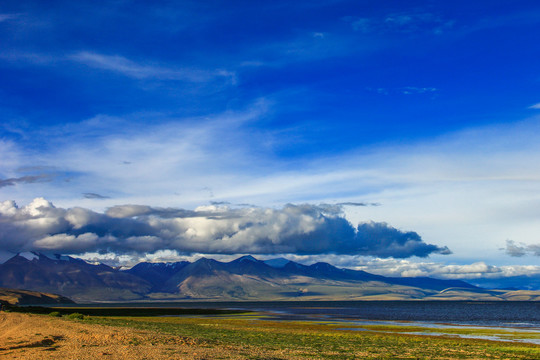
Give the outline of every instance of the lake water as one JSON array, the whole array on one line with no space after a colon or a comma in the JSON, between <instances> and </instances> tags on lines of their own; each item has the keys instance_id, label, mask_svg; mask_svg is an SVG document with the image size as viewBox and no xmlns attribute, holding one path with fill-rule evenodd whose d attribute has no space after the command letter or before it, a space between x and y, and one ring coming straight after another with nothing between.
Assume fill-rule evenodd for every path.
<instances>
[{"instance_id":1,"label":"lake water","mask_svg":"<svg viewBox=\"0 0 540 360\"><path fill-rule=\"evenodd\" d=\"M390 325L401 334L432 336L447 336L509 342L518 342L540 345L540 302L495 302L461 301L300 301L248 302L244 301L226 302L189 301L185 302L117 303L86 304L77 304L72 306L144 308L165 308L241 310L254 311L258 313L254 318L252 314L226 314L227 317L238 316L250 319L265 320L311 321L321 324L337 326L336 331L367 331L385 333L384 327L371 328L375 325ZM162 316L193 316L193 315L168 315L166 310ZM198 316L221 316L219 315L194 315Z\"/></svg>"},{"instance_id":2,"label":"lake water","mask_svg":"<svg viewBox=\"0 0 540 360\"><path fill-rule=\"evenodd\" d=\"M243 301L229 302L200 302L191 301L185 302L102 304L91 304L95 306L125 306L203 308L253 310L273 313L275 317L292 320L296 319L353 320L406 321L463 325L533 328L540 328L540 302L495 302L449 301L298 301L248 302Z\"/></svg>"}]
</instances>

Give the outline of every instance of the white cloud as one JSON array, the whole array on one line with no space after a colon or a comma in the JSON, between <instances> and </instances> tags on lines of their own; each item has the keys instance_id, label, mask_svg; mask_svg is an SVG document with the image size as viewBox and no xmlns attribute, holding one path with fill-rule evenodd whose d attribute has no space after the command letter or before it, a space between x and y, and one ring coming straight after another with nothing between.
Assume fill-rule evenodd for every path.
<instances>
[{"instance_id":1,"label":"white cloud","mask_svg":"<svg viewBox=\"0 0 540 360\"><path fill-rule=\"evenodd\" d=\"M413 232L403 232L384 223L363 223L356 228L341 216L340 206L314 205L287 205L280 209L243 207L233 208L212 205L199 207L192 211L172 208L156 208L133 205L125 205L111 208L104 214L78 207L67 209L57 208L43 198L39 198L19 209L13 201L4 201L0 207L0 249L12 252L31 251L56 251L60 253L111 252L118 254L151 253L161 250L176 250L183 253L234 254L245 252L256 254L291 253L314 254L328 253L373 255L384 257L392 256L402 258L414 256L425 257L432 253L448 254L448 249L424 243L419 235Z\"/></svg>"},{"instance_id":2,"label":"white cloud","mask_svg":"<svg viewBox=\"0 0 540 360\"><path fill-rule=\"evenodd\" d=\"M272 207L289 203L317 203L362 202L381 203L379 207L347 207L346 216L353 224L368 220L389 223L399 229L413 229L428 242L440 246L448 245L462 261L504 262L504 252L499 250L509 238L518 242L537 243L540 225L536 216L540 209L540 170L536 165L540 160L540 126L538 117L512 124L468 129L431 140L402 145L361 148L334 157L282 160L275 155L275 144L287 139L279 139L279 134L257 130L256 122L271 111L271 104L262 101L244 111L223 113L195 119L167 119L158 114L144 114L134 119L116 119L102 116L74 127L39 132L40 137L48 140L48 151L33 152L30 147L23 149L9 143L0 143L2 161L0 168L6 178L20 177L14 169L40 164L62 170L69 182L58 179L35 188L24 184L0 188L0 198L28 202L44 194L62 208L81 206L99 211L118 204L142 204L151 206L192 208L210 201L227 201L238 204L246 203ZM81 193L107 194L110 199L81 199ZM161 124L130 127L129 122L150 123L154 117Z\"/></svg>"},{"instance_id":3,"label":"white cloud","mask_svg":"<svg viewBox=\"0 0 540 360\"><path fill-rule=\"evenodd\" d=\"M467 280L484 278L485 279L496 279L523 275L527 276L536 275L540 275L540 266L534 265L507 265L499 266L489 265L484 262L476 262L468 264L447 264L435 262L429 262L406 259L396 259L390 258L384 259L361 256L335 255L313 255L303 256L286 254L282 256L288 259L308 265L318 262L326 262L334 265L334 266L366 271L375 274L393 277L431 277L445 279L460 279Z\"/></svg>"},{"instance_id":4,"label":"white cloud","mask_svg":"<svg viewBox=\"0 0 540 360\"><path fill-rule=\"evenodd\" d=\"M17 14L0 14L0 23L3 22L10 20L15 19L20 16Z\"/></svg>"},{"instance_id":5,"label":"white cloud","mask_svg":"<svg viewBox=\"0 0 540 360\"><path fill-rule=\"evenodd\" d=\"M402 88L401 89L402 93L406 95L415 94L432 93L437 91L437 89L433 87L415 87L410 86Z\"/></svg>"},{"instance_id":6,"label":"white cloud","mask_svg":"<svg viewBox=\"0 0 540 360\"><path fill-rule=\"evenodd\" d=\"M138 63L119 55L107 55L86 51L82 51L67 57L70 59L88 66L94 68L116 72L131 78L140 79L171 80L176 80L194 82L207 82L219 78L229 79L232 83L236 81L234 72L223 70L219 70L211 71L195 69L188 69L184 68L178 69L152 64Z\"/></svg>"},{"instance_id":7,"label":"white cloud","mask_svg":"<svg viewBox=\"0 0 540 360\"><path fill-rule=\"evenodd\" d=\"M533 109L540 109L540 103L538 103L536 104L532 105L528 108Z\"/></svg>"},{"instance_id":8,"label":"white cloud","mask_svg":"<svg viewBox=\"0 0 540 360\"><path fill-rule=\"evenodd\" d=\"M265 260L280 257L307 265L319 262L326 262L338 267L365 271L374 274L392 277L431 277L443 279L457 279L474 282L475 279L490 279L494 280L517 276L535 276L540 275L540 266L534 265L509 265L499 266L489 265L484 262L478 262L467 264L447 264L404 259L384 259L367 257L355 255L309 255L276 254L272 255L257 255L256 259ZM116 266L130 267L140 262L167 262L188 261L193 262L203 257L210 257L206 254L196 253L188 255L181 254L173 250L165 250L139 255L129 255L117 256L113 254L106 254L90 253L75 255L88 261L103 262ZM213 255L209 258L227 262L235 259L243 254L233 255Z\"/></svg>"},{"instance_id":9,"label":"white cloud","mask_svg":"<svg viewBox=\"0 0 540 360\"><path fill-rule=\"evenodd\" d=\"M424 32L438 35L453 29L455 21L451 19L445 19L437 15L432 13L412 11L413 12L394 13L388 14L382 17L374 17L370 18L349 16L344 18L345 21L350 22L351 26L354 31L360 31L366 34L404 33L415 33Z\"/></svg>"},{"instance_id":10,"label":"white cloud","mask_svg":"<svg viewBox=\"0 0 540 360\"><path fill-rule=\"evenodd\" d=\"M4 177L17 177L14 170L18 168L20 164L25 162L24 157L21 153L22 152L15 143L4 139L0 139L0 153L2 157L2 161L0 163L0 174Z\"/></svg>"},{"instance_id":11,"label":"white cloud","mask_svg":"<svg viewBox=\"0 0 540 360\"><path fill-rule=\"evenodd\" d=\"M45 237L35 241L33 245L35 249L46 250L53 250L62 252L66 249L70 249L70 251L84 251L88 248L92 248L96 245L99 238L96 234L90 233L84 233L77 236L65 234L58 234Z\"/></svg>"},{"instance_id":12,"label":"white cloud","mask_svg":"<svg viewBox=\"0 0 540 360\"><path fill-rule=\"evenodd\" d=\"M180 81L192 83L208 83L224 85L236 85L237 81L237 75L235 71L224 69L205 69L190 67L177 67L160 64L155 63L146 59L135 61L120 55L107 55L89 51L82 51L74 53L70 55L56 54L47 54L35 52L12 51L7 53L0 54L0 59L9 62L14 66L19 66L29 64L40 66L66 65L68 63L73 63L82 64L88 67L115 73L134 79L152 81Z\"/></svg>"},{"instance_id":13,"label":"white cloud","mask_svg":"<svg viewBox=\"0 0 540 360\"><path fill-rule=\"evenodd\" d=\"M540 266L528 265L512 265L498 266L488 265L484 262L478 262L460 265L456 264L445 264L430 262L414 262L406 260L379 259L368 260L363 264L354 268L367 271L377 274L388 276L399 276L412 277L425 276L446 279L477 279L481 278L492 279L523 275L533 275L540 274Z\"/></svg>"},{"instance_id":14,"label":"white cloud","mask_svg":"<svg viewBox=\"0 0 540 360\"><path fill-rule=\"evenodd\" d=\"M367 87L366 90L375 92L382 95L394 95L398 94L407 95L430 94L432 95L438 91L438 89L434 87L426 87L408 86L403 87L391 88L375 88Z\"/></svg>"}]
</instances>

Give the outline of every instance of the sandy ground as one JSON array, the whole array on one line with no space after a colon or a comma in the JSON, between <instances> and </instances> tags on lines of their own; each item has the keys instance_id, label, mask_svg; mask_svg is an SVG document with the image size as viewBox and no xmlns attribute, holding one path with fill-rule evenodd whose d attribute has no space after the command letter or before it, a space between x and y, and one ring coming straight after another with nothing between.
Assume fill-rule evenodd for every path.
<instances>
[{"instance_id":1,"label":"sandy ground","mask_svg":"<svg viewBox=\"0 0 540 360\"><path fill-rule=\"evenodd\" d=\"M0 312L0 359L134 359L245 359L249 357L258 356L269 359L287 359L294 358L293 354L289 354L269 352L260 353L259 349L236 347L221 347L209 346L203 342L188 338L126 328L87 324L80 322L45 316Z\"/></svg>"}]
</instances>

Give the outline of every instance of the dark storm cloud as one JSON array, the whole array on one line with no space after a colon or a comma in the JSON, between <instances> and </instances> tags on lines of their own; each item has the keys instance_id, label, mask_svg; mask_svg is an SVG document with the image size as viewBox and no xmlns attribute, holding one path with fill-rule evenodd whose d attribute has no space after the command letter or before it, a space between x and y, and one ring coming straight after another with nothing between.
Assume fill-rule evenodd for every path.
<instances>
[{"instance_id":1,"label":"dark storm cloud","mask_svg":"<svg viewBox=\"0 0 540 360\"><path fill-rule=\"evenodd\" d=\"M504 249L507 254L513 257L521 257L525 255L529 255L540 256L540 244L536 244L528 245L521 243L517 243L512 240L506 240L506 248Z\"/></svg>"},{"instance_id":2,"label":"dark storm cloud","mask_svg":"<svg viewBox=\"0 0 540 360\"><path fill-rule=\"evenodd\" d=\"M344 254L402 258L414 256L425 257L432 253L449 254L449 248L426 244L416 232L403 232L384 223L362 223L356 228L342 216L340 206L324 204L318 205L305 204L297 205L289 204L280 209L264 208L234 208L212 205L190 210L133 205L113 206L103 214L79 207L64 209L55 207L44 199L35 199L30 205L20 208L12 201L0 202L0 250L15 252L32 250L71 253L91 252L142 253L168 249L186 253L227 254L245 253L260 254L290 253L299 254Z\"/></svg>"},{"instance_id":3,"label":"dark storm cloud","mask_svg":"<svg viewBox=\"0 0 540 360\"><path fill-rule=\"evenodd\" d=\"M20 177L14 178L0 179L0 188L8 186L13 186L19 184L27 184L43 182L47 182L52 180L52 176L48 174L41 174L39 175L31 175Z\"/></svg>"},{"instance_id":4,"label":"dark storm cloud","mask_svg":"<svg viewBox=\"0 0 540 360\"><path fill-rule=\"evenodd\" d=\"M107 199L111 198L109 196L105 196L95 193L83 193L83 197L87 199Z\"/></svg>"},{"instance_id":5,"label":"dark storm cloud","mask_svg":"<svg viewBox=\"0 0 540 360\"><path fill-rule=\"evenodd\" d=\"M337 204L337 205L344 206L356 206L360 207L373 206L379 206L382 204L376 203L357 202L342 202Z\"/></svg>"},{"instance_id":6,"label":"dark storm cloud","mask_svg":"<svg viewBox=\"0 0 540 360\"><path fill-rule=\"evenodd\" d=\"M367 255L382 257L407 258L412 256L425 257L432 253L446 254L451 254L451 251L446 247L440 247L423 242L422 238L415 232L404 232L394 228L383 222L381 223L370 222L358 225L356 237L359 244L361 244L361 251Z\"/></svg>"}]
</instances>

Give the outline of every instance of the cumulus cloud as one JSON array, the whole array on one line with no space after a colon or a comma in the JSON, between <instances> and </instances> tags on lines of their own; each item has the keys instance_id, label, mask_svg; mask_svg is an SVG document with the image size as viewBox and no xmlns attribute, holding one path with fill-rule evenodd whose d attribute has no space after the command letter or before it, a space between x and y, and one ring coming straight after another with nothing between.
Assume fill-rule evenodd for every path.
<instances>
[{"instance_id":1,"label":"cumulus cloud","mask_svg":"<svg viewBox=\"0 0 540 360\"><path fill-rule=\"evenodd\" d=\"M192 210L153 207L140 205L127 205L115 206L102 213L79 207L65 209L56 207L45 199L39 198L20 209L13 200L0 203L0 242L3 250L12 252L36 250L75 254L89 252L124 254L136 254L151 253L162 250L174 250L183 253L226 254L250 253L255 254L288 253L293 254L359 254L386 257L402 258L414 256L425 257L432 253L449 254L448 248L425 243L417 233L398 230L385 223L370 222L361 224L356 228L342 216L341 206L328 204L314 205L307 204L297 205L289 204L280 209L248 207L235 208L214 205L202 206Z\"/></svg>"},{"instance_id":2,"label":"cumulus cloud","mask_svg":"<svg viewBox=\"0 0 540 360\"><path fill-rule=\"evenodd\" d=\"M447 279L472 279L479 278L502 277L510 275L510 267L506 269L487 264L483 262L477 262L470 264L445 264L426 262L417 263L406 260L378 259L371 259L356 267L358 269L364 270L368 269L372 272L387 276L410 277L424 277L426 276Z\"/></svg>"},{"instance_id":3,"label":"cumulus cloud","mask_svg":"<svg viewBox=\"0 0 540 360\"><path fill-rule=\"evenodd\" d=\"M496 279L515 276L540 274L540 266L524 265L511 265L499 266L489 265L484 262L477 262L469 264L445 264L429 262L414 262L409 260L399 259L364 259L360 264L354 267L359 270L363 270L378 274L387 276L406 277L413 277L426 276L445 279Z\"/></svg>"},{"instance_id":4,"label":"cumulus cloud","mask_svg":"<svg viewBox=\"0 0 540 360\"><path fill-rule=\"evenodd\" d=\"M500 279L519 276L532 276L540 274L540 266L534 265L511 265L497 266L487 264L483 261L465 264L448 264L407 259L383 258L375 258L358 255L319 254L315 255L299 255L285 254L281 256L293 261L299 262L307 265L319 262L326 262L338 267L348 268L358 270L363 270L375 274L393 277L431 277L445 279L461 279L465 280L480 279Z\"/></svg>"},{"instance_id":5,"label":"cumulus cloud","mask_svg":"<svg viewBox=\"0 0 540 360\"><path fill-rule=\"evenodd\" d=\"M528 245L523 243L517 243L512 240L507 240L506 245L505 252L509 255L513 257L521 257L528 254L536 256L540 256L540 244L532 244Z\"/></svg>"},{"instance_id":6,"label":"cumulus cloud","mask_svg":"<svg viewBox=\"0 0 540 360\"><path fill-rule=\"evenodd\" d=\"M49 250L62 251L65 249L69 249L69 251L83 251L88 248L96 245L96 243L99 239L97 235L93 233L86 233L76 236L63 233L50 236L46 236L34 242L34 246L41 249L45 250Z\"/></svg>"}]
</instances>

